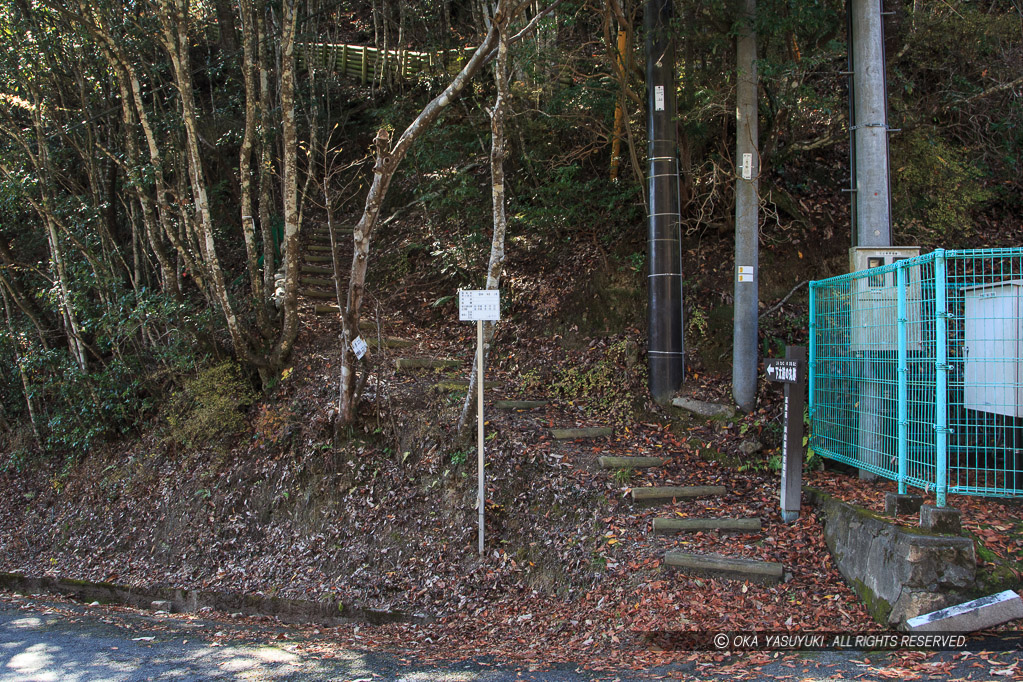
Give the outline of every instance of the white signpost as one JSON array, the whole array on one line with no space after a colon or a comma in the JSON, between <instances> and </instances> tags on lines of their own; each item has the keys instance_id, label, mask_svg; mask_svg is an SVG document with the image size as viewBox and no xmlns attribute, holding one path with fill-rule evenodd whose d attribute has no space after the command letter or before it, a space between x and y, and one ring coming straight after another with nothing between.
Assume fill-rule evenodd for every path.
<instances>
[{"instance_id":1,"label":"white signpost","mask_svg":"<svg viewBox=\"0 0 1023 682\"><path fill-rule=\"evenodd\" d=\"M479 552L482 556L484 550L485 474L484 464L484 425L483 402L484 392L483 321L496 321L500 319L500 295L498 290L459 290L459 321L477 321L477 350L476 354L477 368L478 407L477 422L478 450L478 517L479 521L478 536Z\"/></svg>"}]
</instances>

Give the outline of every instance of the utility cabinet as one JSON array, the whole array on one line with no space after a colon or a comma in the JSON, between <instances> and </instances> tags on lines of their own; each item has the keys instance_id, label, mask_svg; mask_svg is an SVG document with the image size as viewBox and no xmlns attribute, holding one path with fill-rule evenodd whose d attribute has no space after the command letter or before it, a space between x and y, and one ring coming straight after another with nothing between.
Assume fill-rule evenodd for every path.
<instances>
[{"instance_id":1,"label":"utility cabinet","mask_svg":"<svg viewBox=\"0 0 1023 682\"><path fill-rule=\"evenodd\" d=\"M1023 417L1023 278L964 288L964 376L965 388L964 402L967 409L1013 417Z\"/></svg>"},{"instance_id":2,"label":"utility cabinet","mask_svg":"<svg viewBox=\"0 0 1023 682\"><path fill-rule=\"evenodd\" d=\"M851 350L857 352L894 352L898 351L897 273L892 271L852 280L850 319ZM899 261L919 256L920 248L916 246L902 247L851 247L850 252L850 272L857 272L890 265ZM919 350L921 339L921 300L922 296L921 267L915 264L907 269L907 351Z\"/></svg>"}]
</instances>

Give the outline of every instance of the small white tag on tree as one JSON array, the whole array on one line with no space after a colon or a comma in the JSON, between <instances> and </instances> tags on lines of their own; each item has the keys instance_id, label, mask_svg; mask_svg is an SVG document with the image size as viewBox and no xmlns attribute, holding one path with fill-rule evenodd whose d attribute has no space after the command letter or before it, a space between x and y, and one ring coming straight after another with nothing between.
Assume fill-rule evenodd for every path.
<instances>
[{"instance_id":1,"label":"small white tag on tree","mask_svg":"<svg viewBox=\"0 0 1023 682\"><path fill-rule=\"evenodd\" d=\"M496 321L500 319L500 297L499 290L459 290L459 321Z\"/></svg>"},{"instance_id":2,"label":"small white tag on tree","mask_svg":"<svg viewBox=\"0 0 1023 682\"><path fill-rule=\"evenodd\" d=\"M351 342L351 347L353 352L360 361L366 354L368 347L366 342L359 335Z\"/></svg>"}]
</instances>

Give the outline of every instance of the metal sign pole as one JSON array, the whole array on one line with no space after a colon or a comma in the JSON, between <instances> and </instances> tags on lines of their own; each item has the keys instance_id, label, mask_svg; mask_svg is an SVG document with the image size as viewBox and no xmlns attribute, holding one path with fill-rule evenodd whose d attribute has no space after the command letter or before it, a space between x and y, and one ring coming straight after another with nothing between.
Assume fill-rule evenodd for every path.
<instances>
[{"instance_id":1,"label":"metal sign pole","mask_svg":"<svg viewBox=\"0 0 1023 682\"><path fill-rule=\"evenodd\" d=\"M481 557L484 552L485 475L484 462L484 414L483 410L484 390L484 356L483 349L484 343L483 320L477 320L477 368L478 406L477 426L478 448L478 547Z\"/></svg>"}]
</instances>

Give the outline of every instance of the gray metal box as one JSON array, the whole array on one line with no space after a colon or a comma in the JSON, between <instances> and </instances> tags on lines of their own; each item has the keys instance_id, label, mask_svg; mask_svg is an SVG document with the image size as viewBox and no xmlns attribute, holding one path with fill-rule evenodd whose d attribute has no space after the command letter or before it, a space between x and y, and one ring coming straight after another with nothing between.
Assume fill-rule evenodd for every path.
<instances>
[{"instance_id":1,"label":"gray metal box","mask_svg":"<svg viewBox=\"0 0 1023 682\"><path fill-rule=\"evenodd\" d=\"M898 348L898 329L896 273L891 272L856 279L851 283L850 335L852 352L896 352ZM920 246L902 247L851 247L850 252L850 272L857 272L887 265L920 255ZM907 299L907 350L919 350L921 335L921 274L919 266L913 266L908 270Z\"/></svg>"},{"instance_id":2,"label":"gray metal box","mask_svg":"<svg viewBox=\"0 0 1023 682\"><path fill-rule=\"evenodd\" d=\"M1017 279L963 288L965 306L964 319L965 390L964 400L965 408L1013 417L1023 417L1023 280Z\"/></svg>"}]
</instances>

